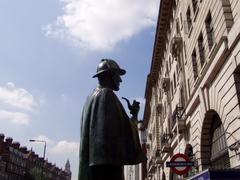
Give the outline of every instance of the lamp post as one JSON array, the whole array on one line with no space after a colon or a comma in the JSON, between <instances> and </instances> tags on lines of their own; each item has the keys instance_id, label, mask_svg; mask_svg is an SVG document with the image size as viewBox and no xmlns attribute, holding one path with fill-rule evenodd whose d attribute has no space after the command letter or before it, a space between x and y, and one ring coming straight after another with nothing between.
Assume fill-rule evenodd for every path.
<instances>
[{"instance_id":1,"label":"lamp post","mask_svg":"<svg viewBox=\"0 0 240 180\"><path fill-rule=\"evenodd\" d=\"M44 164L45 157L46 151L46 141L42 140L39 140L31 139L28 141L33 142L39 142L44 143L44 147L43 158L42 168L41 175L41 180L43 180L43 176Z\"/></svg>"}]
</instances>

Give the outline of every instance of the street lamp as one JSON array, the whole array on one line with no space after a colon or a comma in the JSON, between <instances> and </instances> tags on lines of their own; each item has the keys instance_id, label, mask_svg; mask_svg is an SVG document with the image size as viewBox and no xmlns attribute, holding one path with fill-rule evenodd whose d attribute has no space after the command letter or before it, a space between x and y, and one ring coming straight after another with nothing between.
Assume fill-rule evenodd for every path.
<instances>
[{"instance_id":1,"label":"street lamp","mask_svg":"<svg viewBox=\"0 0 240 180\"><path fill-rule=\"evenodd\" d=\"M46 141L42 140L39 140L31 139L28 141L33 142L39 142L44 143L44 147L43 158L42 168L41 175L41 180L43 179L43 173L44 167L44 163L46 151Z\"/></svg>"}]
</instances>

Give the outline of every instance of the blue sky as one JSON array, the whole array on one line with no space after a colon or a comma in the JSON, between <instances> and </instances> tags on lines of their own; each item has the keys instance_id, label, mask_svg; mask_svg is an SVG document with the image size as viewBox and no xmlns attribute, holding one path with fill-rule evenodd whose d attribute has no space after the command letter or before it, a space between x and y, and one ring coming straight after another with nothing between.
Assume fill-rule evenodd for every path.
<instances>
[{"instance_id":1,"label":"blue sky","mask_svg":"<svg viewBox=\"0 0 240 180\"><path fill-rule=\"evenodd\" d=\"M0 0L0 69L0 132L20 142L22 146L32 147L40 156L43 152L43 144L27 142L31 138L47 140L47 157L49 161L54 162L60 167L64 167L65 162L69 157L73 174L73 180L77 178L78 154L78 148L80 136L80 120L82 107L87 96L96 86L97 80L92 78L100 59L105 58L115 59L127 72L123 79L118 96L124 96L130 99L136 99L142 102L141 106L143 112L146 77L150 70L151 59L159 4L159 0L104 0L100 1L88 0L43 0L39 1L27 0Z\"/></svg>"}]
</instances>

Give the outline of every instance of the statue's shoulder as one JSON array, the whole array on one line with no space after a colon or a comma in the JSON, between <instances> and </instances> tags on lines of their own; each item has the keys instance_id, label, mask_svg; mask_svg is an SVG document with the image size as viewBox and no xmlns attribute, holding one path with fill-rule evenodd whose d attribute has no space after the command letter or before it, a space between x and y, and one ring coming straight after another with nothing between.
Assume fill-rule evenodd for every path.
<instances>
[{"instance_id":1,"label":"statue's shoulder","mask_svg":"<svg viewBox=\"0 0 240 180\"><path fill-rule=\"evenodd\" d=\"M104 87L99 87L95 89L93 94L95 94L97 96L105 96L114 95L115 94L112 89Z\"/></svg>"}]
</instances>

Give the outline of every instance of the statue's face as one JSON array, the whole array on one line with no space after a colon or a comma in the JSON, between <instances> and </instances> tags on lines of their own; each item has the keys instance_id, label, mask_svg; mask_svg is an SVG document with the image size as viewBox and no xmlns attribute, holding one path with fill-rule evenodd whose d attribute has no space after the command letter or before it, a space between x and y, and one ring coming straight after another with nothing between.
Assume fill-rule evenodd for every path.
<instances>
[{"instance_id":1,"label":"statue's face","mask_svg":"<svg viewBox=\"0 0 240 180\"><path fill-rule=\"evenodd\" d=\"M119 74L115 73L114 72L112 77L113 85L113 90L118 91L119 90L120 84L122 81L122 80Z\"/></svg>"}]
</instances>

